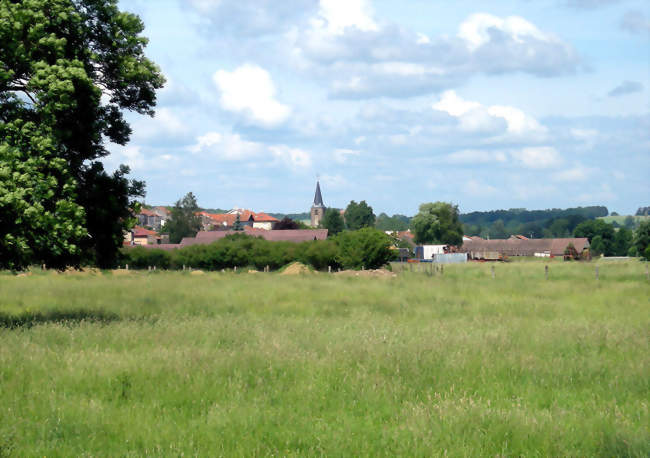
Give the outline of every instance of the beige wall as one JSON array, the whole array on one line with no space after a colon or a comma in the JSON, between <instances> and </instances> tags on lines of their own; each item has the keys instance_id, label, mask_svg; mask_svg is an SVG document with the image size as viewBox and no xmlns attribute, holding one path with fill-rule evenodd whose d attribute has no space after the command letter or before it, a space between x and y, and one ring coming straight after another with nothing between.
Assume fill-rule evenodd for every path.
<instances>
[{"instance_id":1,"label":"beige wall","mask_svg":"<svg viewBox=\"0 0 650 458\"><path fill-rule=\"evenodd\" d=\"M273 223L271 222L254 222L253 224L253 228L255 228L267 230L272 230Z\"/></svg>"}]
</instances>

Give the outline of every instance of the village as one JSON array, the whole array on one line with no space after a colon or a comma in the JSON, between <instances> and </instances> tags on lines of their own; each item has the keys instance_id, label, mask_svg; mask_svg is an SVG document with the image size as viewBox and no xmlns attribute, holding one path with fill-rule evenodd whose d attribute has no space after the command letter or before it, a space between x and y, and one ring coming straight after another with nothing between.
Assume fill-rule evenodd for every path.
<instances>
[{"instance_id":1,"label":"village","mask_svg":"<svg viewBox=\"0 0 650 458\"><path fill-rule=\"evenodd\" d=\"M310 211L310 220L307 228L295 229L278 228L280 220L264 212L255 212L247 209L235 208L225 213L209 213L205 211L196 212L196 216L200 218L200 229L195 236L185 237L178 243L169 243L169 235L161 232L165 224L172 217L168 207L158 206L147 209L143 207L137 215L138 225L125 234L124 246L138 246L155 249L172 250L194 245L206 245L222 239L229 235L239 233L273 242L283 241L295 243L318 240L326 240L328 236L328 229L322 227L323 218L327 208L324 204L320 185L317 181L314 198ZM504 239L488 239L477 236L463 236L461 245L439 244L416 244L414 232L409 229L403 231L383 231L398 243L393 244L396 260L413 263L428 262L444 264L474 261L503 261L513 257L563 258L570 259L590 259L589 239L585 237L543 238L537 239L518 234ZM345 210L340 210L341 217L345 220Z\"/></svg>"}]
</instances>

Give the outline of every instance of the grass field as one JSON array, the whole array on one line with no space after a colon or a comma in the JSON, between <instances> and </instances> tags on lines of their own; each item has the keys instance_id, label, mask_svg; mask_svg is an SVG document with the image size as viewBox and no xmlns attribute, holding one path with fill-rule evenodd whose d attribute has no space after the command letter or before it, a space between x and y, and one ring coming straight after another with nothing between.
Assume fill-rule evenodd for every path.
<instances>
[{"instance_id":1,"label":"grass field","mask_svg":"<svg viewBox=\"0 0 650 458\"><path fill-rule=\"evenodd\" d=\"M0 456L255 456L264 455L395 456L650 456L649 401L650 286L643 263L628 261L595 264L551 262L548 282L541 262L497 264L493 280L489 264L445 266L444 275L405 272L394 278L341 277L325 274L292 277L275 274L205 274L132 272L128 274L64 275L37 272L25 278L0 273Z\"/></svg>"}]
</instances>

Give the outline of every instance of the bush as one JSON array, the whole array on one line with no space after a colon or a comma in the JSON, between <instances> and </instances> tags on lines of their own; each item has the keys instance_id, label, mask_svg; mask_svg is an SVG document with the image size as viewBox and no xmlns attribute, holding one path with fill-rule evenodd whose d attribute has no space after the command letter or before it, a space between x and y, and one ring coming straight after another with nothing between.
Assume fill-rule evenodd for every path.
<instances>
[{"instance_id":1,"label":"bush","mask_svg":"<svg viewBox=\"0 0 650 458\"><path fill-rule=\"evenodd\" d=\"M364 228L357 231L340 233L333 239L338 247L337 261L342 267L352 269L358 269L362 267L372 269L382 267L392 259L393 255L390 238L383 232L373 228Z\"/></svg>"},{"instance_id":2,"label":"bush","mask_svg":"<svg viewBox=\"0 0 650 458\"><path fill-rule=\"evenodd\" d=\"M328 266L351 268L378 268L387 263L393 255L390 238L382 232L372 228L366 228L355 232L344 232L332 239L299 243L283 242L272 242L259 238L251 237L242 233L229 235L209 245L193 245L169 251L152 248L132 247L123 249L123 262L134 268L146 269L150 266L155 266L160 269L180 269L184 266L204 270L217 270L251 266L261 270L268 266L274 271L294 261L298 261L311 266L317 270L327 270Z\"/></svg>"},{"instance_id":3,"label":"bush","mask_svg":"<svg viewBox=\"0 0 650 458\"><path fill-rule=\"evenodd\" d=\"M145 269L150 266L160 269L169 269L172 263L172 256L170 252L159 249L150 249L137 246L132 248L122 248L122 256L123 262L131 267L138 269Z\"/></svg>"}]
</instances>

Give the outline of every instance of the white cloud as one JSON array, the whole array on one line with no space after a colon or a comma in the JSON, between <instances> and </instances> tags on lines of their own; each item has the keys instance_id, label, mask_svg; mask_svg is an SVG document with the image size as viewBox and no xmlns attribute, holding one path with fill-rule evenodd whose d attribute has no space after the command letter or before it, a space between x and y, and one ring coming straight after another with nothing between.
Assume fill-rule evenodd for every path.
<instances>
[{"instance_id":1,"label":"white cloud","mask_svg":"<svg viewBox=\"0 0 650 458\"><path fill-rule=\"evenodd\" d=\"M562 161L560 154L554 147L542 146L544 147L527 147L513 152L510 154L525 167L535 169L544 169L558 166Z\"/></svg>"},{"instance_id":2,"label":"white cloud","mask_svg":"<svg viewBox=\"0 0 650 458\"><path fill-rule=\"evenodd\" d=\"M491 130L496 127L495 120L503 120L506 125L506 132L511 135L523 137L539 137L547 134L547 129L536 120L519 109L514 107L497 105L486 107L478 102L464 100L452 90L443 92L440 100L433 105L433 109L447 113L453 117L458 118L462 129L471 132Z\"/></svg>"},{"instance_id":3,"label":"white cloud","mask_svg":"<svg viewBox=\"0 0 650 458\"><path fill-rule=\"evenodd\" d=\"M241 161L248 160L247 166L256 166L266 158L272 163L285 165L294 170L305 169L312 165L311 154L304 150L283 145L267 145L263 143L245 140L238 134L223 134L216 132L209 132L197 138L196 143L187 149L192 153L210 156L229 161Z\"/></svg>"},{"instance_id":4,"label":"white cloud","mask_svg":"<svg viewBox=\"0 0 650 458\"><path fill-rule=\"evenodd\" d=\"M333 175L327 175L327 174L320 177L320 181L328 188L342 188L348 186L348 182L343 176L339 174Z\"/></svg>"},{"instance_id":5,"label":"white cloud","mask_svg":"<svg viewBox=\"0 0 650 458\"><path fill-rule=\"evenodd\" d=\"M108 149L112 152L103 161L109 170L117 168L119 164L126 164L135 172L158 170L163 170L167 168L172 167L178 162L178 158L170 154L153 154L148 150L143 151L143 147L139 145L126 145L126 146L111 144Z\"/></svg>"},{"instance_id":6,"label":"white cloud","mask_svg":"<svg viewBox=\"0 0 650 458\"><path fill-rule=\"evenodd\" d=\"M341 164L346 163L351 156L360 156L360 150L344 149L336 149L333 153L333 157L336 162Z\"/></svg>"},{"instance_id":7,"label":"white cloud","mask_svg":"<svg viewBox=\"0 0 650 458\"><path fill-rule=\"evenodd\" d=\"M245 64L230 72L223 70L217 71L213 76L213 81L221 93L221 106L226 110L242 114L248 117L250 121L263 126L270 127L276 126L287 120L291 112L291 108L275 100L276 89L269 73L264 69L255 65Z\"/></svg>"},{"instance_id":8,"label":"white cloud","mask_svg":"<svg viewBox=\"0 0 650 458\"><path fill-rule=\"evenodd\" d=\"M494 186L483 183L476 180L471 179L465 183L463 187L463 190L465 194L476 197L482 197L488 195L493 195L497 193L497 189Z\"/></svg>"},{"instance_id":9,"label":"white cloud","mask_svg":"<svg viewBox=\"0 0 650 458\"><path fill-rule=\"evenodd\" d=\"M503 18L483 13L478 13L472 15L463 22L459 28L458 36L465 41L470 50L474 51L490 42L492 38L491 31L499 31L510 38L517 43L524 43L525 38L532 38L540 41L549 42L554 40L553 37L542 32L534 25L523 18L518 16L511 16Z\"/></svg>"},{"instance_id":10,"label":"white cloud","mask_svg":"<svg viewBox=\"0 0 650 458\"><path fill-rule=\"evenodd\" d=\"M572 168L564 170L558 172L553 174L553 180L561 182L578 182L585 181L593 171L580 165L577 165Z\"/></svg>"},{"instance_id":11,"label":"white cloud","mask_svg":"<svg viewBox=\"0 0 650 458\"><path fill-rule=\"evenodd\" d=\"M264 149L263 145L259 143L244 140L237 134L229 134L223 135L217 132L209 132L197 138L197 143L189 148L192 153L202 153L211 155L222 159L235 161L249 158L260 155Z\"/></svg>"},{"instance_id":12,"label":"white cloud","mask_svg":"<svg viewBox=\"0 0 650 458\"><path fill-rule=\"evenodd\" d=\"M470 150L463 150L452 153L446 156L445 162L452 164L475 164L498 163L503 163L507 161L508 157L506 153L499 151Z\"/></svg>"},{"instance_id":13,"label":"white cloud","mask_svg":"<svg viewBox=\"0 0 650 458\"><path fill-rule=\"evenodd\" d=\"M338 35L343 34L346 28L355 28L361 31L375 31L379 28L372 17L372 9L368 0L320 0L318 18L312 21L313 28L323 29L332 34Z\"/></svg>"},{"instance_id":14,"label":"white cloud","mask_svg":"<svg viewBox=\"0 0 650 458\"><path fill-rule=\"evenodd\" d=\"M299 148L292 148L285 145L281 145L277 146L273 146L269 147L271 154L278 160L284 163L294 170L306 169L310 167L312 163L311 154Z\"/></svg>"}]
</instances>

